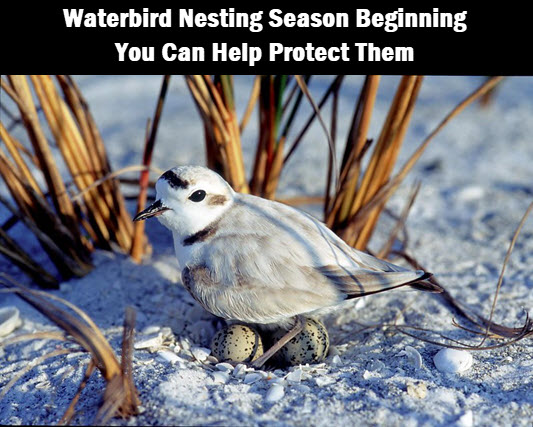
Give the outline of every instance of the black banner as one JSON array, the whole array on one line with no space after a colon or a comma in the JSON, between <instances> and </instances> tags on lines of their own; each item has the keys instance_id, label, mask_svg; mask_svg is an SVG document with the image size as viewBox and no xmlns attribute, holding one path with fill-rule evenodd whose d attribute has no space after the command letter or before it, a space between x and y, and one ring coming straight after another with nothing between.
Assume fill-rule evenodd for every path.
<instances>
[{"instance_id":1,"label":"black banner","mask_svg":"<svg viewBox=\"0 0 533 427\"><path fill-rule=\"evenodd\" d=\"M196 7L192 3L148 4L144 7L120 7L69 2L63 7L41 3L31 6L20 3L2 7L2 61L4 71L12 73L137 73L150 74L173 73L223 73L246 74L252 73L377 74L427 74L524 75L533 74L533 68L527 58L531 36L528 23L528 13L507 5L481 6L456 6L447 1L415 7L400 4L388 7L376 6L374 2L363 5L310 7L280 6L258 3L247 8L227 7Z\"/></svg>"}]
</instances>

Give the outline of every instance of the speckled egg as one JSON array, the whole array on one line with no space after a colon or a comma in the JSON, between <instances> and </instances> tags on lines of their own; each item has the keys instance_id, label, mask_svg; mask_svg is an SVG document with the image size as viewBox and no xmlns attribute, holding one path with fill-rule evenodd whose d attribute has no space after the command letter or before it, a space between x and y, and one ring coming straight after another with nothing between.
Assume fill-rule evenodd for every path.
<instances>
[{"instance_id":1,"label":"speckled egg","mask_svg":"<svg viewBox=\"0 0 533 427\"><path fill-rule=\"evenodd\" d=\"M263 344L259 333L254 329L246 325L240 324L232 324L218 331L212 339L211 344L212 355L216 357L221 362L225 361L234 362L249 362L255 360L263 354Z\"/></svg>"},{"instance_id":2,"label":"speckled egg","mask_svg":"<svg viewBox=\"0 0 533 427\"><path fill-rule=\"evenodd\" d=\"M323 361L327 355L329 347L329 338L327 330L323 323L314 319L306 319L305 325L301 333L294 338L281 348L275 356L275 360L278 364L285 365L294 365L310 363L317 363ZM286 334L286 330L277 330L272 337L272 342L275 342Z\"/></svg>"}]
</instances>

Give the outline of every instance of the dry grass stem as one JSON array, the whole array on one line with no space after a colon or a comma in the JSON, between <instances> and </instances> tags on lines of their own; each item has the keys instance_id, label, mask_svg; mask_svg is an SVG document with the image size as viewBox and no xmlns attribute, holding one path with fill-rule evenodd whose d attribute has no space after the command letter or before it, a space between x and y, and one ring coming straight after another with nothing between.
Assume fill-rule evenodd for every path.
<instances>
[{"instance_id":1,"label":"dry grass stem","mask_svg":"<svg viewBox=\"0 0 533 427\"><path fill-rule=\"evenodd\" d=\"M249 100L246 108L240 123L239 128L240 134L242 134L248 122L255 107L255 105L259 96L260 88L260 76L255 76L253 86L251 90Z\"/></svg>"},{"instance_id":2,"label":"dry grass stem","mask_svg":"<svg viewBox=\"0 0 533 427\"><path fill-rule=\"evenodd\" d=\"M0 392L0 400L4 397L14 385L17 382L27 373L37 366L41 364L45 361L51 358L63 355L79 352L79 350L73 349L57 349L34 359L30 362L15 375L11 379L7 384L3 386L2 390Z\"/></svg>"},{"instance_id":3,"label":"dry grass stem","mask_svg":"<svg viewBox=\"0 0 533 427\"><path fill-rule=\"evenodd\" d=\"M342 236L353 236L357 236L359 231L364 225L374 209L379 206L383 206L398 187L420 157L429 143L451 119L455 117L470 104L481 96L488 90L500 81L502 77L496 77L483 84L454 108L428 136L420 145L402 167L399 172L385 183L374 193L373 197L361 206L351 218L346 226L341 233Z\"/></svg>"},{"instance_id":4,"label":"dry grass stem","mask_svg":"<svg viewBox=\"0 0 533 427\"><path fill-rule=\"evenodd\" d=\"M225 176L236 191L248 193L248 185L245 178L245 172L240 139L240 134L233 96L233 83L230 76L218 76L215 81L209 76L186 76L186 81L203 120L206 137L206 145L207 163L209 167L221 173Z\"/></svg>"},{"instance_id":5,"label":"dry grass stem","mask_svg":"<svg viewBox=\"0 0 533 427\"><path fill-rule=\"evenodd\" d=\"M31 150L13 137L4 123L0 123L0 135L7 152L0 148L0 173L12 197L18 212L2 231L2 253L10 259L39 283L48 286L57 286L57 278L50 280L51 272L44 274L45 280L36 279L37 267L27 260L29 256L11 242L7 243L7 229L16 222L14 218L24 219L24 223L36 236L63 279L86 274L91 269L90 254L95 247L106 249L116 247L125 252L129 251L132 243L133 224L125 206L117 179L103 179L112 173L102 141L91 114L79 89L69 76L57 76L55 84L51 76L9 76L1 80L2 95L10 98L19 110L20 121L26 132ZM71 177L75 188L83 195L76 199L72 198L65 179L60 173L56 154L60 155ZM41 188L35 174L42 173L46 188ZM49 128L54 142L47 141L45 127Z\"/></svg>"},{"instance_id":6,"label":"dry grass stem","mask_svg":"<svg viewBox=\"0 0 533 427\"><path fill-rule=\"evenodd\" d=\"M296 75L295 78L302 91L306 96L311 104L325 133L329 145L330 153L332 164L332 169L334 176L335 188L338 189L338 181L339 175L337 163L336 158L335 145L326 125L323 119L318 106L315 102L309 91L305 82L300 75ZM334 94L339 89L334 87Z\"/></svg>"},{"instance_id":7,"label":"dry grass stem","mask_svg":"<svg viewBox=\"0 0 533 427\"><path fill-rule=\"evenodd\" d=\"M129 307L126 312L123 346L123 354L122 363L119 363L110 345L100 330L88 315L71 303L59 297L47 293L26 288L7 275L0 272L0 284L20 297L52 321L64 331L69 341L75 342L91 355L91 360L101 373L107 384L104 394L104 401L96 417L96 424L103 424L111 417L117 415L124 417L137 414L137 408L140 403L132 378L132 359L133 333L135 321L135 313ZM29 369L51 357L79 350L65 349L60 349L36 359ZM70 419L75 404L88 378L83 380L79 390L62 420ZM73 311L74 315L52 302L53 301L60 304ZM21 376L17 376L9 382L10 388ZM53 339L61 339L63 335L57 334L52 334ZM6 387L2 395L10 389ZM92 367L86 371L90 374ZM50 339L50 334L45 337Z\"/></svg>"},{"instance_id":8,"label":"dry grass stem","mask_svg":"<svg viewBox=\"0 0 533 427\"><path fill-rule=\"evenodd\" d=\"M148 122L143 157L143 164L146 168L140 173L139 184L139 195L137 203L137 212L142 211L145 207L149 182L149 169L151 164L152 156L163 107L167 92L170 79L170 75L164 75L153 119L150 127L150 122ZM140 262L146 248L147 242L144 232L145 225L144 221L137 221L134 226L133 239L130 252L132 259L136 262Z\"/></svg>"},{"instance_id":9,"label":"dry grass stem","mask_svg":"<svg viewBox=\"0 0 533 427\"><path fill-rule=\"evenodd\" d=\"M420 189L421 183L419 180L414 186L408 199L408 201L405 205L398 219L387 240L383 246L378 253L376 257L383 259L387 258L390 252L400 230L405 227L405 224L409 213L415 201Z\"/></svg>"},{"instance_id":10,"label":"dry grass stem","mask_svg":"<svg viewBox=\"0 0 533 427\"><path fill-rule=\"evenodd\" d=\"M457 300L446 289L437 296L443 298L446 303L459 315L472 323L476 330L459 325L454 319L453 324L458 327L473 334L482 336L481 343L474 345L468 344L456 341L457 346L453 346L445 345L454 348L462 348L471 350L490 349L497 348L514 343L525 338L533 337L533 321L526 312L526 318L522 327L514 328L501 325L493 322L493 317L500 289L503 282L504 273L513 249L520 232L528 216L533 209L533 201L528 207L514 233L508 248L501 270L491 306L490 314L488 319L476 313L471 309ZM403 258L416 269L425 269L416 260L404 252L394 251L392 253ZM444 344L431 340L426 339L407 332L398 327L401 332L427 342L440 345ZM508 339L504 343L492 345L484 346L485 342L489 339ZM429 281L442 287L433 275ZM431 333L435 332L433 331L420 328L418 330ZM440 336L451 341L449 337Z\"/></svg>"},{"instance_id":11,"label":"dry grass stem","mask_svg":"<svg viewBox=\"0 0 533 427\"><path fill-rule=\"evenodd\" d=\"M76 393L72 399L67 409L61 419L59 420L58 425L67 425L71 423L71 421L75 414L75 407L81 396L81 394L87 383L95 370L96 366L92 358L88 363L86 371Z\"/></svg>"}]
</instances>

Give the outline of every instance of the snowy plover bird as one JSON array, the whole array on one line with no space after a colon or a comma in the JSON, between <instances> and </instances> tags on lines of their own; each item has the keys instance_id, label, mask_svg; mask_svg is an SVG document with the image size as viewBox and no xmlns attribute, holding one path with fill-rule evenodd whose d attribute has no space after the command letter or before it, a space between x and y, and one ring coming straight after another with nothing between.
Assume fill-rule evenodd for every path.
<instances>
[{"instance_id":1,"label":"snowy plover bird","mask_svg":"<svg viewBox=\"0 0 533 427\"><path fill-rule=\"evenodd\" d=\"M311 315L335 306L347 299L359 297L409 285L421 290L440 291L438 287L424 280L432 275L421 270L412 271L379 259L350 247L322 223L308 214L284 204L254 196L235 192L221 176L205 167L195 166L182 166L168 170L156 181L156 202L135 216L134 221L155 217L172 232L176 254L182 273L182 282L191 295L208 311L227 320L235 320L251 324L278 326L289 330L285 336L253 364L259 368L280 348L303 329L302 315Z\"/></svg>"}]
</instances>

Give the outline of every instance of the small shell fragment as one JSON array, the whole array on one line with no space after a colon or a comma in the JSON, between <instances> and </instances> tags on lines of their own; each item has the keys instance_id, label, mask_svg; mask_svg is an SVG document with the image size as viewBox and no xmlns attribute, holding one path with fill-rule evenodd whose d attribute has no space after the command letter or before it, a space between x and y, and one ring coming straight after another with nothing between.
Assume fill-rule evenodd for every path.
<instances>
[{"instance_id":1,"label":"small shell fragment","mask_svg":"<svg viewBox=\"0 0 533 427\"><path fill-rule=\"evenodd\" d=\"M164 350L162 350L157 352L158 357L169 363L173 364L180 361L182 359L172 351Z\"/></svg>"},{"instance_id":2,"label":"small shell fragment","mask_svg":"<svg viewBox=\"0 0 533 427\"><path fill-rule=\"evenodd\" d=\"M211 354L211 350L203 347L191 347L191 352L195 359L201 362L205 361L210 354Z\"/></svg>"},{"instance_id":3,"label":"small shell fragment","mask_svg":"<svg viewBox=\"0 0 533 427\"><path fill-rule=\"evenodd\" d=\"M407 345L404 350L397 355L401 356L406 355L409 363L409 364L413 366L415 369L419 369L423 366L423 362L421 354L414 348L410 346Z\"/></svg>"},{"instance_id":4,"label":"small shell fragment","mask_svg":"<svg viewBox=\"0 0 533 427\"><path fill-rule=\"evenodd\" d=\"M330 385L336 383L336 379L326 376L315 377L315 382L318 387L322 387Z\"/></svg>"},{"instance_id":5,"label":"small shell fragment","mask_svg":"<svg viewBox=\"0 0 533 427\"><path fill-rule=\"evenodd\" d=\"M435 366L440 372L451 373L455 373L464 372L472 366L473 358L469 352L462 350L448 348L444 348L437 353L433 358Z\"/></svg>"},{"instance_id":6,"label":"small shell fragment","mask_svg":"<svg viewBox=\"0 0 533 427\"><path fill-rule=\"evenodd\" d=\"M301 382L302 378L303 371L302 370L298 368L288 374L287 373L286 379L288 382L297 383Z\"/></svg>"},{"instance_id":7,"label":"small shell fragment","mask_svg":"<svg viewBox=\"0 0 533 427\"><path fill-rule=\"evenodd\" d=\"M257 381L263 379L263 375L262 375L258 373L249 373L245 375L243 380L244 384L252 384Z\"/></svg>"},{"instance_id":8,"label":"small shell fragment","mask_svg":"<svg viewBox=\"0 0 533 427\"><path fill-rule=\"evenodd\" d=\"M459 427L472 427L474 424L474 419L472 410L468 410L460 416L456 421L455 425Z\"/></svg>"},{"instance_id":9,"label":"small shell fragment","mask_svg":"<svg viewBox=\"0 0 533 427\"><path fill-rule=\"evenodd\" d=\"M411 382L407 384L407 394L415 398L422 399L426 398L427 394L427 387L425 383L421 382L415 383L411 383Z\"/></svg>"},{"instance_id":10,"label":"small shell fragment","mask_svg":"<svg viewBox=\"0 0 533 427\"><path fill-rule=\"evenodd\" d=\"M220 371L227 372L231 372L234 370L234 366L229 363L225 362L223 362L215 365L216 368Z\"/></svg>"},{"instance_id":11,"label":"small shell fragment","mask_svg":"<svg viewBox=\"0 0 533 427\"><path fill-rule=\"evenodd\" d=\"M142 329L141 333L144 335L149 335L156 334L161 330L161 326L157 325L149 325Z\"/></svg>"},{"instance_id":12,"label":"small shell fragment","mask_svg":"<svg viewBox=\"0 0 533 427\"><path fill-rule=\"evenodd\" d=\"M226 384L229 380L230 377L229 376L228 372L218 371L217 371L212 374L213 376L213 380L215 383L222 384Z\"/></svg>"},{"instance_id":13,"label":"small shell fragment","mask_svg":"<svg viewBox=\"0 0 533 427\"><path fill-rule=\"evenodd\" d=\"M337 354L336 354L331 358L331 360L330 362L332 366L339 366L343 365L342 361L339 355Z\"/></svg>"},{"instance_id":14,"label":"small shell fragment","mask_svg":"<svg viewBox=\"0 0 533 427\"><path fill-rule=\"evenodd\" d=\"M163 336L161 332L156 332L158 333L151 334L144 336L140 337L134 344L134 349L144 349L161 347L164 341Z\"/></svg>"},{"instance_id":15,"label":"small shell fragment","mask_svg":"<svg viewBox=\"0 0 533 427\"><path fill-rule=\"evenodd\" d=\"M268 391L265 397L265 401L269 403L274 403L280 400L284 397L285 391L284 393L284 388L282 385L278 384L274 384Z\"/></svg>"},{"instance_id":16,"label":"small shell fragment","mask_svg":"<svg viewBox=\"0 0 533 427\"><path fill-rule=\"evenodd\" d=\"M22 324L19 315L19 311L16 307L12 306L8 306L6 307L0 308L0 336L7 336Z\"/></svg>"},{"instance_id":17,"label":"small shell fragment","mask_svg":"<svg viewBox=\"0 0 533 427\"><path fill-rule=\"evenodd\" d=\"M246 375L246 371L247 369L246 365L239 363L241 364L237 364L234 369L232 375L237 378L242 378Z\"/></svg>"}]
</instances>

